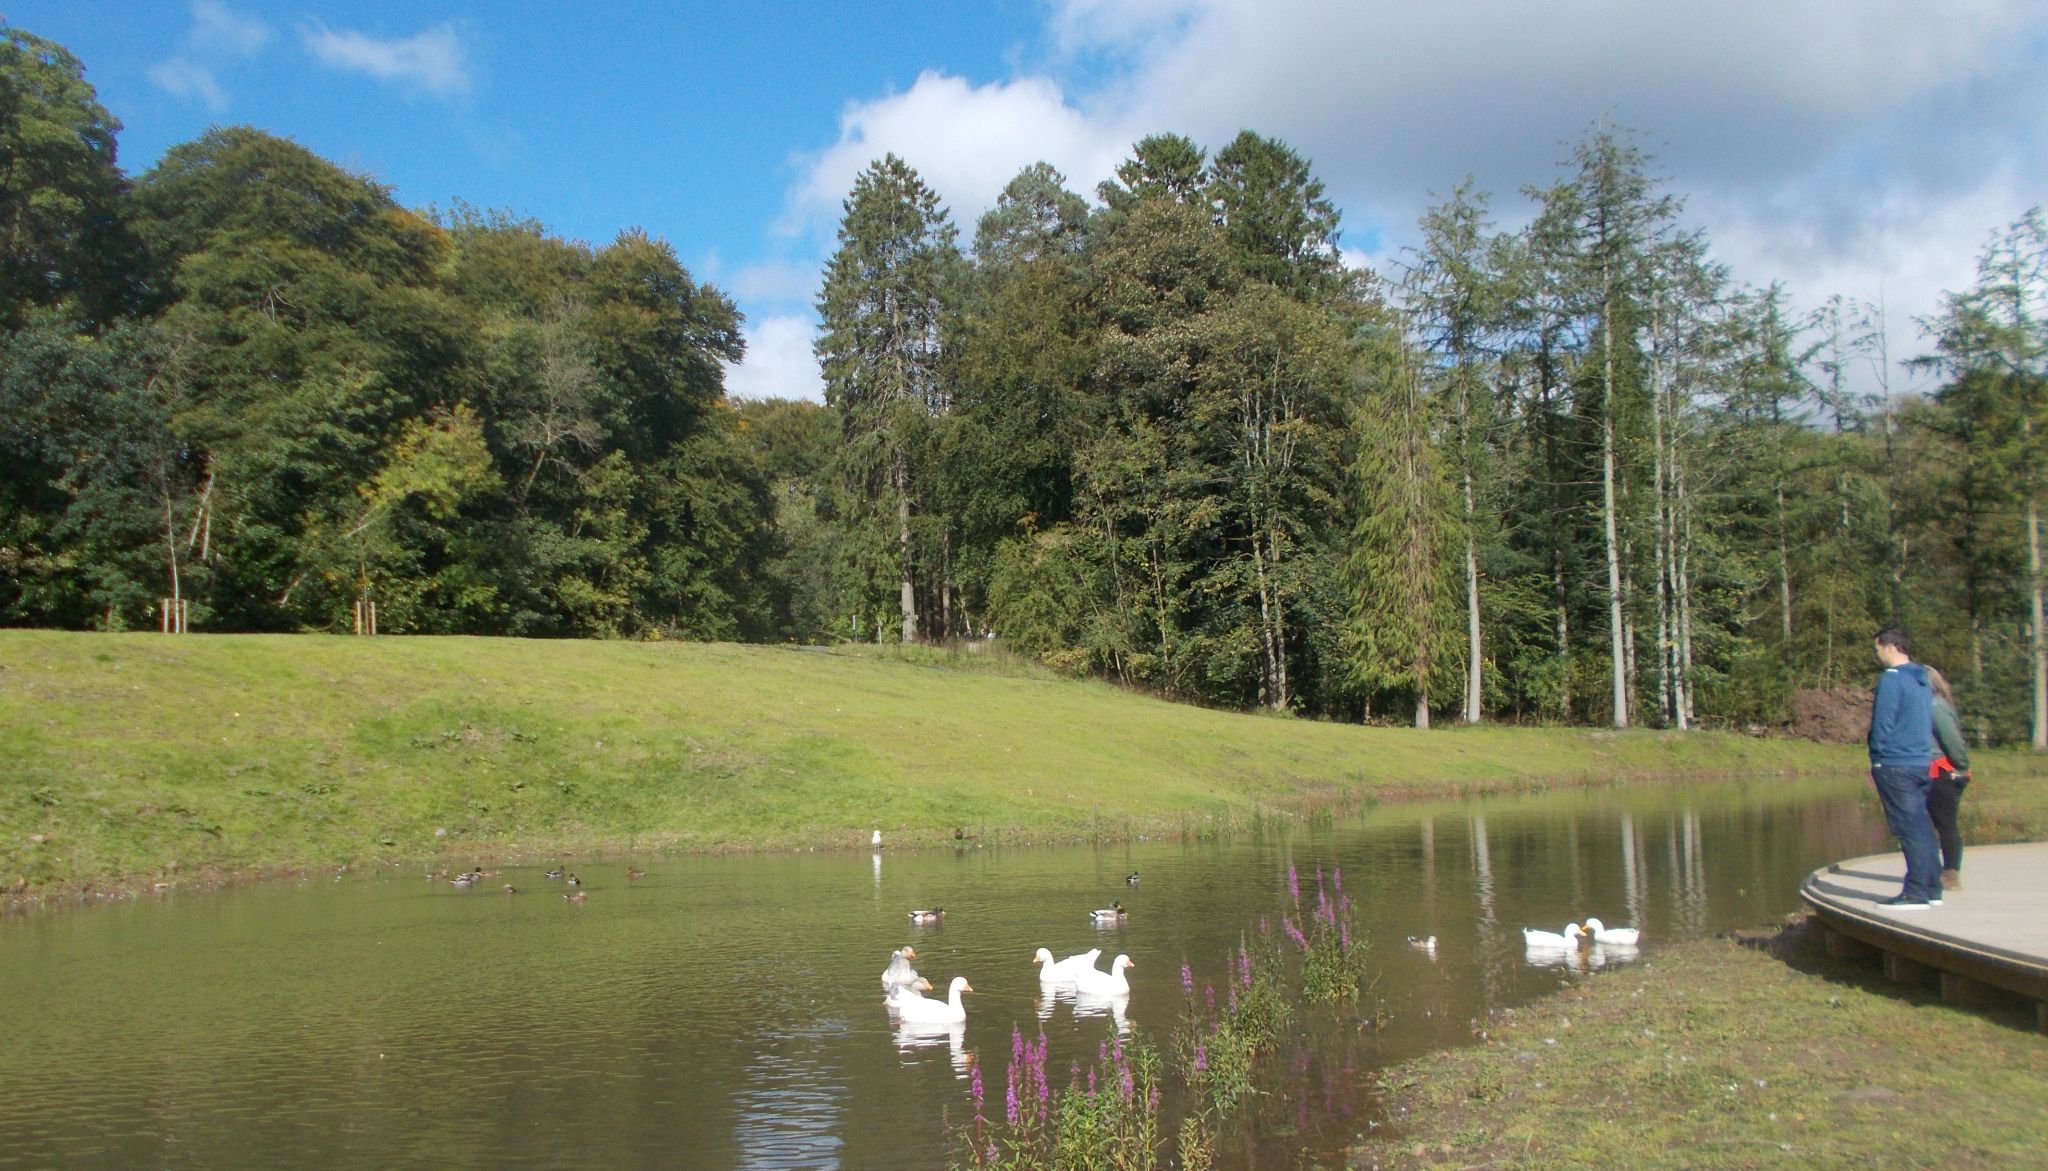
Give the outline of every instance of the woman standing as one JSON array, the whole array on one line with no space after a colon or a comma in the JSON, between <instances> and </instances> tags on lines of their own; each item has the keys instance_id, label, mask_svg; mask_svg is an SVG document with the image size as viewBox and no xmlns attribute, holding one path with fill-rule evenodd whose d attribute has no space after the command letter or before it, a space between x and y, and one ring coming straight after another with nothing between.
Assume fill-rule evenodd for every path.
<instances>
[{"instance_id":1,"label":"woman standing","mask_svg":"<svg viewBox=\"0 0 2048 1171\"><path fill-rule=\"evenodd\" d=\"M1931 701L1933 733L1940 755L1930 763L1931 783L1927 799L1927 809L1935 828L1942 860L1941 883L1945 890L1961 889L1960 871L1962 846L1957 823L1960 801L1971 776L1966 742L1961 730L1949 682L1938 670L1928 667L1927 672L1933 695Z\"/></svg>"}]
</instances>

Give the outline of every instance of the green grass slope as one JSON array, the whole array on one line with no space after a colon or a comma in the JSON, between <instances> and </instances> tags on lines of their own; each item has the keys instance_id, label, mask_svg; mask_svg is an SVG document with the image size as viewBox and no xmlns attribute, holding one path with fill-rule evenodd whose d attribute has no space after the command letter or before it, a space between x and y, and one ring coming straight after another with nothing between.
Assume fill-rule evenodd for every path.
<instances>
[{"instance_id":1,"label":"green grass slope","mask_svg":"<svg viewBox=\"0 0 2048 1171\"><path fill-rule=\"evenodd\" d=\"M146 881L161 875L449 855L459 861L539 850L638 847L710 849L862 845L877 826L893 844L950 840L957 829L1000 841L1213 831L1274 811L1301 811L1411 795L1498 791L1622 778L1860 768L1856 751L1720 735L1481 727L1422 732L1316 723L1195 709L973 656L693 644L394 637L105 635L0 630L0 887L17 893Z\"/></svg>"}]
</instances>

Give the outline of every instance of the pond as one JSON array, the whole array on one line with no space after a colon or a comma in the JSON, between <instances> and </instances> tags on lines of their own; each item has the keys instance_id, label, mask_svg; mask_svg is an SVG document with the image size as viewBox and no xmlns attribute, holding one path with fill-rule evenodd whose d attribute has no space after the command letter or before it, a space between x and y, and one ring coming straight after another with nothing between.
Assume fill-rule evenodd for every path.
<instances>
[{"instance_id":1,"label":"pond","mask_svg":"<svg viewBox=\"0 0 2048 1171\"><path fill-rule=\"evenodd\" d=\"M567 862L588 897L572 904L544 864L510 867L467 890L407 870L329 876L0 920L0 1167L942 1167L954 1152L945 1127L967 1112L967 1067L983 1054L999 1087L1015 1028L1049 1036L1055 1070L1088 1056L1119 1026L1161 1039L1182 1008L1181 966L1219 983L1230 950L1286 899L1287 868L1338 870L1372 944L1372 1023L1336 1036L1300 1036L1282 1056L1286 1085L1222 1134L1221 1166L1298 1167L1335 1164L1346 1144L1399 1131L1365 1087L1376 1067L1470 1039L1472 1018L1597 974L1591 962L1532 964L1519 932L1594 915L1644 931L1638 962L1654 962L1659 944L1767 922L1795 908L1797 881L1817 864L1882 848L1882 827L1859 782L1772 779L1707 785L1615 787L1497 800L1388 806L1333 824L1293 824L1228 840L1058 847L630 859ZM891 1027L878 983L891 951L908 943L941 995L954 974L971 979L966 1028L913 1037ZM1127 1005L1042 1004L1032 954L1041 945L1062 956L1094 947L1135 960ZM1129 918L1100 928L1088 913L1118 899ZM907 910L943 906L938 925L912 926ZM1435 935L1433 954L1404 941Z\"/></svg>"}]
</instances>

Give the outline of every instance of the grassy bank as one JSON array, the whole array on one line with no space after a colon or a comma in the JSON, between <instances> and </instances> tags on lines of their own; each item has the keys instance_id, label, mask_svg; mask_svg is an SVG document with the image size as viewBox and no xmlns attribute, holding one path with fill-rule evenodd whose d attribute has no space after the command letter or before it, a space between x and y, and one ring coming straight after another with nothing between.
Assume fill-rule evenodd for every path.
<instances>
[{"instance_id":1,"label":"grassy bank","mask_svg":"<svg viewBox=\"0 0 2048 1171\"><path fill-rule=\"evenodd\" d=\"M1219 831L1268 814L1450 792L1493 792L1625 778L1859 768L1855 750L1721 735L1484 727L1423 733L1204 711L973 656L804 651L795 648L491 639L108 635L0 630L0 887L17 893L149 881L166 876L445 855L458 860L552 849L842 847L863 844L876 826L896 844L951 840L956 830L1009 841Z\"/></svg>"},{"instance_id":2,"label":"grassy bank","mask_svg":"<svg viewBox=\"0 0 2048 1171\"><path fill-rule=\"evenodd\" d=\"M1354 1152L1353 1166L1526 1168L1975 1167L2038 1166L2048 1145L2048 1038L2035 1031L2031 1005L1988 1011L1945 1007L1933 988L1906 988L1886 982L1871 960L1831 960L1803 925L1745 940L1702 940L1657 949L1642 965L1601 973L1544 1002L1482 1022L1480 1044L1408 1062L1385 1075L1386 1085L1406 1114L1398 1137Z\"/></svg>"}]
</instances>

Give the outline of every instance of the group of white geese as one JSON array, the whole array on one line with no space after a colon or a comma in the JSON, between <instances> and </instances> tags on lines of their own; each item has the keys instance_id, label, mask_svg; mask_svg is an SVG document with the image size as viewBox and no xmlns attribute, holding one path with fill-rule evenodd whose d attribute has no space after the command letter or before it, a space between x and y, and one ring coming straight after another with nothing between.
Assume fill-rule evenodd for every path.
<instances>
[{"instance_id":1,"label":"group of white geese","mask_svg":"<svg viewBox=\"0 0 2048 1171\"><path fill-rule=\"evenodd\" d=\"M965 976L952 977L945 1001L922 995L934 989L930 981L920 976L910 962L917 958L914 947L907 946L894 951L881 977L887 1011L905 1025L950 1025L963 1023L967 1017L961 994L975 991ZM1102 951L1098 948L1056 960L1049 949L1040 947L1032 959L1039 965L1041 989L1071 988L1076 994L1101 998L1127 997L1131 989L1125 972L1136 965L1126 954L1116 955L1107 972L1094 967Z\"/></svg>"},{"instance_id":2,"label":"group of white geese","mask_svg":"<svg viewBox=\"0 0 2048 1171\"><path fill-rule=\"evenodd\" d=\"M1526 962L1540 967L1579 966L1575 961L1588 960L1594 968L1611 959L1624 962L1633 957L1640 942L1640 931L1633 927L1607 928L1599 918L1588 918L1583 925L1576 922L1567 924L1561 933L1528 928L1523 929Z\"/></svg>"}]
</instances>

